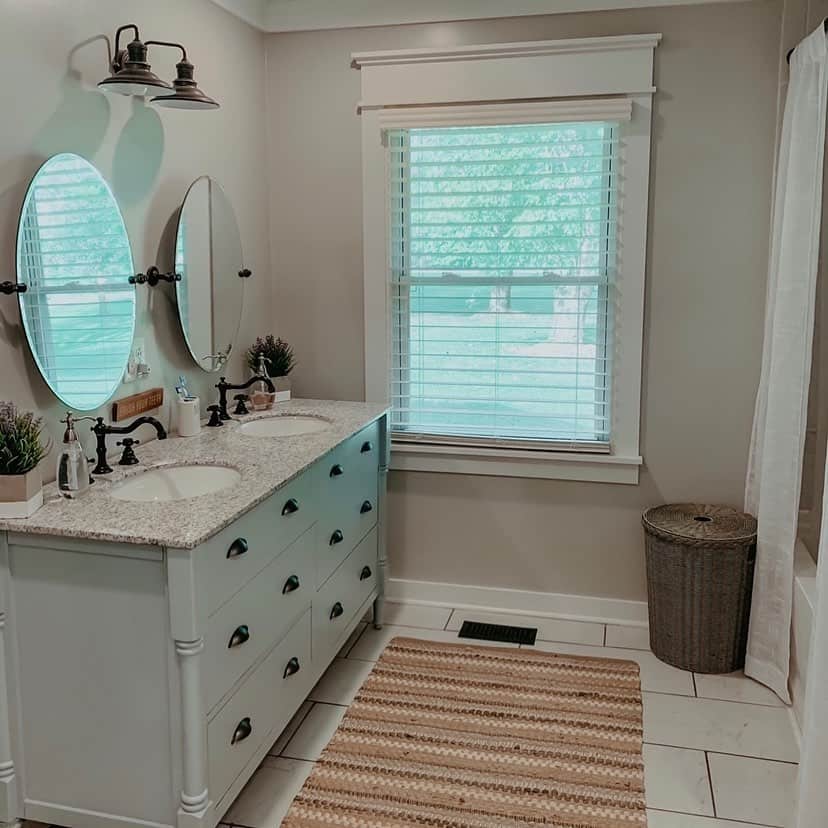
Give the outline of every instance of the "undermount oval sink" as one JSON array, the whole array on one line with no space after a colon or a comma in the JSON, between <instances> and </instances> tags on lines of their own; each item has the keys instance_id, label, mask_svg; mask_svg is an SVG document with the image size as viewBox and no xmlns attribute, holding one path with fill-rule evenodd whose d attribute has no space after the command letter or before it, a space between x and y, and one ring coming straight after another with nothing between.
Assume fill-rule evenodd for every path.
<instances>
[{"instance_id":1,"label":"undermount oval sink","mask_svg":"<svg viewBox=\"0 0 828 828\"><path fill-rule=\"evenodd\" d=\"M305 415L279 415L263 418L244 423L240 428L240 432L248 436L263 437L284 437L304 435L323 431L331 427L331 422L320 417Z\"/></svg>"},{"instance_id":2,"label":"undermount oval sink","mask_svg":"<svg viewBox=\"0 0 828 828\"><path fill-rule=\"evenodd\" d=\"M130 477L112 486L109 494L115 499L138 502L165 502L192 498L221 491L234 485L240 481L242 475L236 470L225 466L191 465L150 469Z\"/></svg>"}]
</instances>

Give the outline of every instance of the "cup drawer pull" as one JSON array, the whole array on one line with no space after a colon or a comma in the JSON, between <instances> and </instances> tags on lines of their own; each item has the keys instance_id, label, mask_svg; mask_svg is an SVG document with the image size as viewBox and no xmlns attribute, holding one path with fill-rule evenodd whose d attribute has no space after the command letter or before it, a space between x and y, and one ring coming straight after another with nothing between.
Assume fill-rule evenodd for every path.
<instances>
[{"instance_id":1,"label":"cup drawer pull","mask_svg":"<svg viewBox=\"0 0 828 828\"><path fill-rule=\"evenodd\" d=\"M286 581L283 587L282 594L287 594L299 589L300 585L300 581L297 575L293 574Z\"/></svg>"},{"instance_id":2,"label":"cup drawer pull","mask_svg":"<svg viewBox=\"0 0 828 828\"><path fill-rule=\"evenodd\" d=\"M337 529L332 534L328 545L334 546L344 541L344 536L341 530Z\"/></svg>"},{"instance_id":3,"label":"cup drawer pull","mask_svg":"<svg viewBox=\"0 0 828 828\"><path fill-rule=\"evenodd\" d=\"M340 602L336 602L333 606L330 613L330 620L333 620L343 615L344 609Z\"/></svg>"},{"instance_id":4,"label":"cup drawer pull","mask_svg":"<svg viewBox=\"0 0 828 828\"><path fill-rule=\"evenodd\" d=\"M232 737L231 744L234 745L247 739L252 733L252 725L250 717L245 717L240 721L236 727Z\"/></svg>"},{"instance_id":5,"label":"cup drawer pull","mask_svg":"<svg viewBox=\"0 0 828 828\"><path fill-rule=\"evenodd\" d=\"M249 544L245 538L240 537L233 541L233 542L228 549L226 557L229 559L234 559L242 556L249 550Z\"/></svg>"},{"instance_id":6,"label":"cup drawer pull","mask_svg":"<svg viewBox=\"0 0 828 828\"><path fill-rule=\"evenodd\" d=\"M362 445L360 451L362 453L370 453L373 449L373 443L370 441L365 441Z\"/></svg>"},{"instance_id":7,"label":"cup drawer pull","mask_svg":"<svg viewBox=\"0 0 828 828\"><path fill-rule=\"evenodd\" d=\"M300 663L298 657L292 657L289 661L286 666L283 674L283 678L286 679L300 671Z\"/></svg>"},{"instance_id":8,"label":"cup drawer pull","mask_svg":"<svg viewBox=\"0 0 828 828\"><path fill-rule=\"evenodd\" d=\"M344 474L344 469L342 465L338 463L331 467L330 474L331 478L340 476Z\"/></svg>"},{"instance_id":9,"label":"cup drawer pull","mask_svg":"<svg viewBox=\"0 0 828 828\"><path fill-rule=\"evenodd\" d=\"M228 649L232 649L240 646L247 642L250 638L250 633L248 625L239 625L233 633L228 644Z\"/></svg>"},{"instance_id":10,"label":"cup drawer pull","mask_svg":"<svg viewBox=\"0 0 828 828\"><path fill-rule=\"evenodd\" d=\"M296 513L299 509L299 505L298 501L294 498L290 498L285 504L281 512L282 516L285 516Z\"/></svg>"},{"instance_id":11,"label":"cup drawer pull","mask_svg":"<svg viewBox=\"0 0 828 828\"><path fill-rule=\"evenodd\" d=\"M369 500L365 500L362 504L360 510L360 514L364 514L369 513L373 510L373 506Z\"/></svg>"},{"instance_id":12,"label":"cup drawer pull","mask_svg":"<svg viewBox=\"0 0 828 828\"><path fill-rule=\"evenodd\" d=\"M360 574L360 581L366 580L372 576L372 571L370 566L365 565Z\"/></svg>"}]
</instances>

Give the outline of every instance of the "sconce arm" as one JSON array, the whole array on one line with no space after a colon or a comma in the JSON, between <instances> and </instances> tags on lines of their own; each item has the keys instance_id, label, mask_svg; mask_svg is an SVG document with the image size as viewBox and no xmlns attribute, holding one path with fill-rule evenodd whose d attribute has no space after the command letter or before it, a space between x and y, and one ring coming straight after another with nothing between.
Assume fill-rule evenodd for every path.
<instances>
[{"instance_id":1,"label":"sconce arm","mask_svg":"<svg viewBox=\"0 0 828 828\"><path fill-rule=\"evenodd\" d=\"M188 62L187 54L184 46L180 43L156 40L148 40L145 44L147 47L152 46L160 46L180 49L182 56L182 62Z\"/></svg>"}]
</instances>

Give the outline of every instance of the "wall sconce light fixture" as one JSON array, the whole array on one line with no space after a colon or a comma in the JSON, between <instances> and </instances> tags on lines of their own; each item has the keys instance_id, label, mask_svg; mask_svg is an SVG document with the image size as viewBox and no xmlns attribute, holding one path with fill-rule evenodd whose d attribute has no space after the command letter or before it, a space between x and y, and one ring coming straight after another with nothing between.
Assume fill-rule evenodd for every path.
<instances>
[{"instance_id":1,"label":"wall sconce light fixture","mask_svg":"<svg viewBox=\"0 0 828 828\"><path fill-rule=\"evenodd\" d=\"M189 62L185 48L181 44L164 41L141 41L139 30L135 24L128 24L117 29L115 37L115 55L111 67L111 74L97 85L103 91L126 95L144 97L151 96L151 102L169 108L202 110L219 108L219 104L200 90L194 78L194 65ZM149 46L159 46L181 49L182 60L176 64L177 76L171 85L153 73L147 59ZM131 29L134 33L134 38L125 49L120 48L120 37L123 32Z\"/></svg>"}]
</instances>

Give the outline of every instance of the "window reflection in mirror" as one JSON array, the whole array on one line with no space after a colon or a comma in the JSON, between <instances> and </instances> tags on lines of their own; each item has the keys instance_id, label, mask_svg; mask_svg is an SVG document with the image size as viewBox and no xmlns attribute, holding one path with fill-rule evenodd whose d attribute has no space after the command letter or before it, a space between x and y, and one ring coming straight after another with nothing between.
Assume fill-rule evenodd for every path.
<instances>
[{"instance_id":1,"label":"window reflection in mirror","mask_svg":"<svg viewBox=\"0 0 828 828\"><path fill-rule=\"evenodd\" d=\"M233 206L218 183L206 176L196 180L190 187L180 212L175 249L175 268L182 278L176 285L179 317L186 342L192 356L198 365L207 371L218 371L231 352L237 336L242 312L244 281L238 275L243 263L241 239Z\"/></svg>"},{"instance_id":2,"label":"window reflection in mirror","mask_svg":"<svg viewBox=\"0 0 828 828\"><path fill-rule=\"evenodd\" d=\"M20 219L17 244L17 280L27 286L27 292L19 295L21 314L30 349L41 374L53 392L71 409L85 411L98 408L114 394L122 379L132 344L135 321L135 288L127 281L134 273L131 250L122 215L106 181L92 164L75 154L60 154L49 159L37 172L26 194Z\"/></svg>"}]
</instances>

